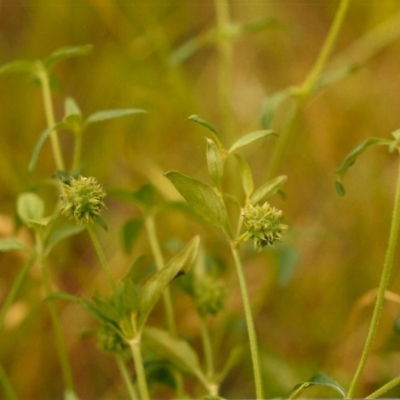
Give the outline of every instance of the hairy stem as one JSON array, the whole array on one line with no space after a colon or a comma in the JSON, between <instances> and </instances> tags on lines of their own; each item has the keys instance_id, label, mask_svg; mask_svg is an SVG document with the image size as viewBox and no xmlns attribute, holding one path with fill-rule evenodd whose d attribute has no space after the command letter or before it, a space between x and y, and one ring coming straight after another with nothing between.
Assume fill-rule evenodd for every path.
<instances>
[{"instance_id":1,"label":"hairy stem","mask_svg":"<svg viewBox=\"0 0 400 400\"><path fill-rule=\"evenodd\" d=\"M390 273L392 268L395 249L397 243L400 220L400 162L399 167L396 192L394 201L394 205L388 243L382 272L372 317L368 333L360 361L347 394L347 398L352 398L355 390L360 380L368 359L377 330L381 315L387 287L389 283Z\"/></svg>"}]
</instances>

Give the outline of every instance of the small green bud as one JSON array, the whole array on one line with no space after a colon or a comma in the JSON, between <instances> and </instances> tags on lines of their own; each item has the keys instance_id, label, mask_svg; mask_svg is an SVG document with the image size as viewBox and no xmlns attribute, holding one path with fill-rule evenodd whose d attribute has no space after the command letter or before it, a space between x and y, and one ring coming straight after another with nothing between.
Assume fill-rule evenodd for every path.
<instances>
[{"instance_id":1,"label":"small green bud","mask_svg":"<svg viewBox=\"0 0 400 400\"><path fill-rule=\"evenodd\" d=\"M123 339L117 332L106 325L102 325L98 331L98 344L99 348L105 351L113 353L121 353L128 348L127 344Z\"/></svg>"},{"instance_id":2,"label":"small green bud","mask_svg":"<svg viewBox=\"0 0 400 400\"><path fill-rule=\"evenodd\" d=\"M267 202L260 206L258 205L254 206L249 204L243 209L242 214L244 220L244 224L247 229L245 236L245 240L252 239L254 240L254 246L257 251L268 245L272 245L275 241L279 241L282 237L281 232L289 227L281 223L282 215L282 211L270 206L271 205Z\"/></svg>"},{"instance_id":3,"label":"small green bud","mask_svg":"<svg viewBox=\"0 0 400 400\"><path fill-rule=\"evenodd\" d=\"M91 177L83 177L81 176L76 179L72 178L66 183L63 184L63 195L61 196L62 204L62 214L68 218L73 219L80 225L88 224L94 221L106 207L102 199L107 195L95 178Z\"/></svg>"},{"instance_id":4,"label":"small green bud","mask_svg":"<svg viewBox=\"0 0 400 400\"><path fill-rule=\"evenodd\" d=\"M222 281L213 279L209 277L205 277L196 283L195 296L196 306L199 313L203 316L210 314L214 315L223 309L227 295L227 292L224 284Z\"/></svg>"}]
</instances>

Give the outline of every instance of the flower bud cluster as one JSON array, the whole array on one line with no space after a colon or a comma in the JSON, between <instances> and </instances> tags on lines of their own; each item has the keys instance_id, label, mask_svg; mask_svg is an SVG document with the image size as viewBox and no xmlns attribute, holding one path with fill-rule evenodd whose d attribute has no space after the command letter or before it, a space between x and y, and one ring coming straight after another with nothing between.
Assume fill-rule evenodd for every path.
<instances>
[{"instance_id":1,"label":"flower bud cluster","mask_svg":"<svg viewBox=\"0 0 400 400\"><path fill-rule=\"evenodd\" d=\"M99 348L105 351L113 353L121 353L129 347L122 338L116 331L105 325L102 325L98 331L98 344Z\"/></svg>"},{"instance_id":2,"label":"flower bud cluster","mask_svg":"<svg viewBox=\"0 0 400 400\"><path fill-rule=\"evenodd\" d=\"M95 178L91 177L83 177L81 176L76 179L72 178L66 183L63 184L63 195L61 196L62 204L62 214L66 216L67 218L75 220L77 224L82 225L88 224L94 221L106 207L102 199L107 195Z\"/></svg>"},{"instance_id":3,"label":"flower bud cluster","mask_svg":"<svg viewBox=\"0 0 400 400\"><path fill-rule=\"evenodd\" d=\"M271 245L276 241L282 240L282 232L288 228L287 225L281 223L282 217L282 211L272 206L267 202L261 206L259 205L254 206L249 204L243 209L242 213L244 224L247 229L244 240L253 239L255 249L260 250L267 245Z\"/></svg>"},{"instance_id":4,"label":"flower bud cluster","mask_svg":"<svg viewBox=\"0 0 400 400\"><path fill-rule=\"evenodd\" d=\"M216 280L210 277L202 277L196 284L195 296L196 306L199 314L203 316L208 315L215 315L224 308L225 302L227 296L227 292L224 284L221 280Z\"/></svg>"}]
</instances>

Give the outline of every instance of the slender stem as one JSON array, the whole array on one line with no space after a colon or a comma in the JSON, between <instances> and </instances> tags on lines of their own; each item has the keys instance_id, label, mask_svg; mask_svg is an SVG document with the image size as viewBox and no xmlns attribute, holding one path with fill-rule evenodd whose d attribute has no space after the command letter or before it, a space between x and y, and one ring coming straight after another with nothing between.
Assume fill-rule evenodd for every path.
<instances>
[{"instance_id":1,"label":"slender stem","mask_svg":"<svg viewBox=\"0 0 400 400\"><path fill-rule=\"evenodd\" d=\"M150 400L150 398L147 383L144 369L142 356L141 349L141 337L139 333L138 335L128 342L129 343L132 353L134 361L137 378L138 386L141 400Z\"/></svg>"},{"instance_id":2,"label":"slender stem","mask_svg":"<svg viewBox=\"0 0 400 400\"><path fill-rule=\"evenodd\" d=\"M117 364L118 367L122 376L127 389L130 396L131 400L138 400L138 396L134 387L130 376L125 363L121 355L117 354L115 356Z\"/></svg>"},{"instance_id":3,"label":"slender stem","mask_svg":"<svg viewBox=\"0 0 400 400\"><path fill-rule=\"evenodd\" d=\"M40 63L38 72L38 76L40 80L42 89L42 94L44 107L47 123L48 128L51 128L55 126L55 121L53 105L51 97L51 93L49 81L49 77L45 67ZM53 154L55 162L57 169L61 170L65 170L65 168L60 145L56 131L53 130L50 136L52 145Z\"/></svg>"},{"instance_id":4,"label":"slender stem","mask_svg":"<svg viewBox=\"0 0 400 400\"><path fill-rule=\"evenodd\" d=\"M68 353L62 329L62 327L54 302L49 299L48 306L50 315L55 333L57 347L60 359L61 369L66 388L66 392L75 393L74 388L71 366L68 357ZM38 262L42 275L42 279L46 296L47 298L53 293L52 290L48 271L44 261L43 246L43 242L40 234L36 233L37 256Z\"/></svg>"},{"instance_id":5,"label":"slender stem","mask_svg":"<svg viewBox=\"0 0 400 400\"><path fill-rule=\"evenodd\" d=\"M6 397L5 398L9 400L17 400L17 396L1 364L0 365L0 381L2 385L4 393Z\"/></svg>"},{"instance_id":6,"label":"slender stem","mask_svg":"<svg viewBox=\"0 0 400 400\"><path fill-rule=\"evenodd\" d=\"M249 297L246 283L241 261L239 254L237 245L231 241L230 246L237 272L240 286L246 321L253 367L256 395L256 399L263 399L263 388L258 346L254 323L252 315Z\"/></svg>"},{"instance_id":7,"label":"slender stem","mask_svg":"<svg viewBox=\"0 0 400 400\"><path fill-rule=\"evenodd\" d=\"M358 367L354 376L347 394L347 398L352 398L356 387L360 380L369 356L374 338L376 334L382 310L385 297L385 293L388 286L398 235L400 220L400 162L397 181L397 185L394 203L389 239L379 286L372 317L368 333L360 361Z\"/></svg>"},{"instance_id":8,"label":"slender stem","mask_svg":"<svg viewBox=\"0 0 400 400\"><path fill-rule=\"evenodd\" d=\"M397 377L388 382L384 385L368 396L367 395L366 399L374 399L379 398L384 394L395 387L400 384L400 376Z\"/></svg>"},{"instance_id":9,"label":"slender stem","mask_svg":"<svg viewBox=\"0 0 400 400\"><path fill-rule=\"evenodd\" d=\"M205 317L200 316L200 327L204 353L206 365L206 369L208 380L213 380L215 373L214 365L213 358L214 360L212 346L210 336Z\"/></svg>"},{"instance_id":10,"label":"slender stem","mask_svg":"<svg viewBox=\"0 0 400 400\"><path fill-rule=\"evenodd\" d=\"M105 273L107 280L108 283L113 293L114 293L115 289L115 283L112 277L107 261L99 241L94 229L92 225L88 224L86 228L89 234L93 245L95 250L98 257L104 273Z\"/></svg>"},{"instance_id":11,"label":"slender stem","mask_svg":"<svg viewBox=\"0 0 400 400\"><path fill-rule=\"evenodd\" d=\"M230 106L232 95L232 72L233 68L232 61L233 48L230 33L231 25L229 11L229 4L228 0L214 0L215 12L216 10L218 37L218 47L217 47L219 55L218 76L219 95L220 111L222 116L222 120L224 124L224 131L228 137L228 138L233 135L232 119L231 106Z\"/></svg>"},{"instance_id":12,"label":"slender stem","mask_svg":"<svg viewBox=\"0 0 400 400\"><path fill-rule=\"evenodd\" d=\"M75 139L74 145L73 160L71 170L75 171L79 168L81 160L82 148L82 133L83 132L79 131L77 132L73 132L76 134L74 135Z\"/></svg>"},{"instance_id":13,"label":"slender stem","mask_svg":"<svg viewBox=\"0 0 400 400\"><path fill-rule=\"evenodd\" d=\"M343 23L350 0L341 0L341 1L335 15L335 17L325 41L321 50L311 70L306 79L302 85L300 89L300 93L304 98L308 97L320 75L332 51L339 32Z\"/></svg>"},{"instance_id":14,"label":"slender stem","mask_svg":"<svg viewBox=\"0 0 400 400\"><path fill-rule=\"evenodd\" d=\"M25 263L14 282L2 307L0 313L0 333L3 327L6 315L9 309L17 296L18 292L22 285L28 272L34 263L36 258L37 257L33 256Z\"/></svg>"}]
</instances>

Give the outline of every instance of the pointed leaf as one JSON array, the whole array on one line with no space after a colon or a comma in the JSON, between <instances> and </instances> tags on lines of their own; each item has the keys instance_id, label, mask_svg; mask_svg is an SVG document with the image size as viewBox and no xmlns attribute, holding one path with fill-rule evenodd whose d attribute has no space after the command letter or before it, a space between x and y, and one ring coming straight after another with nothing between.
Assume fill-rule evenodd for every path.
<instances>
[{"instance_id":1,"label":"pointed leaf","mask_svg":"<svg viewBox=\"0 0 400 400\"><path fill-rule=\"evenodd\" d=\"M289 89L285 89L274 94L267 98L264 102L263 106L261 123L264 128L268 128L272 121L275 112L280 105L287 99L292 96L292 91L289 87Z\"/></svg>"},{"instance_id":2,"label":"pointed leaf","mask_svg":"<svg viewBox=\"0 0 400 400\"><path fill-rule=\"evenodd\" d=\"M47 241L45 252L46 257L49 254L56 244L65 239L81 232L85 229L83 226L73 225L65 225L53 231L50 235Z\"/></svg>"},{"instance_id":3,"label":"pointed leaf","mask_svg":"<svg viewBox=\"0 0 400 400\"><path fill-rule=\"evenodd\" d=\"M355 163L357 159L364 151L370 147L380 145L389 145L389 147L391 143L388 139L374 137L370 137L364 141L346 156L336 171L336 189L339 195L343 196L346 192L342 183L342 179L345 174L350 166L351 166Z\"/></svg>"},{"instance_id":4,"label":"pointed leaf","mask_svg":"<svg viewBox=\"0 0 400 400\"><path fill-rule=\"evenodd\" d=\"M253 193L250 199L251 204L256 205L256 204L265 202L269 198L273 196L281 187L287 180L287 176L281 175L269 181L263 185Z\"/></svg>"},{"instance_id":5,"label":"pointed leaf","mask_svg":"<svg viewBox=\"0 0 400 400\"><path fill-rule=\"evenodd\" d=\"M138 324L138 332L143 328L148 317L151 311L169 283L177 276L179 272L183 271L191 266L197 253L199 244L199 237L197 236L192 239L180 253L169 261L167 265L162 269L154 274L147 280L143 286L139 296L139 310L140 314Z\"/></svg>"},{"instance_id":6,"label":"pointed leaf","mask_svg":"<svg viewBox=\"0 0 400 400\"><path fill-rule=\"evenodd\" d=\"M250 168L246 161L239 155L238 154L234 154L238 162L240 167L241 173L242 186L246 197L251 197L249 196L253 193L254 187L254 185L252 173Z\"/></svg>"},{"instance_id":7,"label":"pointed leaf","mask_svg":"<svg viewBox=\"0 0 400 400\"><path fill-rule=\"evenodd\" d=\"M86 119L85 124L89 124L102 121L118 118L129 115L137 114L142 113L146 113L148 112L142 109L135 109L131 108L129 109L116 109L101 111L95 113L91 115Z\"/></svg>"},{"instance_id":8,"label":"pointed leaf","mask_svg":"<svg viewBox=\"0 0 400 400\"><path fill-rule=\"evenodd\" d=\"M134 243L138 237L142 229L143 225L143 218L134 218L127 220L124 224L122 228L122 246L125 253L129 254L133 247Z\"/></svg>"},{"instance_id":9,"label":"pointed leaf","mask_svg":"<svg viewBox=\"0 0 400 400\"><path fill-rule=\"evenodd\" d=\"M220 148L223 148L222 143L220 139L220 136L216 129L210 124L205 120L197 115L192 115L188 117L188 120L195 122L203 126L209 130L212 134L213 138Z\"/></svg>"},{"instance_id":10,"label":"pointed leaf","mask_svg":"<svg viewBox=\"0 0 400 400\"><path fill-rule=\"evenodd\" d=\"M315 85L314 90L320 90L331 84L332 84L345 78L354 73L358 72L360 69L360 67L356 65L348 65L328 72L322 75Z\"/></svg>"},{"instance_id":11,"label":"pointed leaf","mask_svg":"<svg viewBox=\"0 0 400 400\"><path fill-rule=\"evenodd\" d=\"M318 373L313 375L309 380L303 383L296 385L290 394L288 399L293 399L300 395L302 391L308 387L313 386L322 386L329 387L333 389L340 394L343 399L346 395L346 390L338 383L333 379L327 375L323 373Z\"/></svg>"},{"instance_id":12,"label":"pointed leaf","mask_svg":"<svg viewBox=\"0 0 400 400\"><path fill-rule=\"evenodd\" d=\"M0 238L0 252L6 252L16 250L20 250L29 251L29 249L15 237L8 237L6 238Z\"/></svg>"},{"instance_id":13,"label":"pointed leaf","mask_svg":"<svg viewBox=\"0 0 400 400\"><path fill-rule=\"evenodd\" d=\"M138 309L139 305L139 299L137 290L132 280L128 276L117 286L117 290L114 295L115 296L114 301L115 306L122 315L126 315L131 313L135 313Z\"/></svg>"},{"instance_id":14,"label":"pointed leaf","mask_svg":"<svg viewBox=\"0 0 400 400\"><path fill-rule=\"evenodd\" d=\"M87 54L91 52L93 48L93 45L89 44L87 45L79 46L75 46L65 47L58 49L45 59L44 62L45 67L49 70L58 62L64 59L82 56Z\"/></svg>"},{"instance_id":15,"label":"pointed leaf","mask_svg":"<svg viewBox=\"0 0 400 400\"><path fill-rule=\"evenodd\" d=\"M36 70L36 64L34 61L26 60L16 60L1 66L0 69L0 74L14 73L19 72L25 72L34 73Z\"/></svg>"},{"instance_id":16,"label":"pointed leaf","mask_svg":"<svg viewBox=\"0 0 400 400\"><path fill-rule=\"evenodd\" d=\"M65 101L65 114L66 116L71 115L82 115L81 111L78 105L75 100L71 97L67 97Z\"/></svg>"},{"instance_id":17,"label":"pointed leaf","mask_svg":"<svg viewBox=\"0 0 400 400\"><path fill-rule=\"evenodd\" d=\"M28 223L33 220L38 220L42 218L44 213L44 203L40 197L34 193L30 192L27 192L20 195L17 200L17 213L18 215L24 223Z\"/></svg>"},{"instance_id":18,"label":"pointed leaf","mask_svg":"<svg viewBox=\"0 0 400 400\"><path fill-rule=\"evenodd\" d=\"M179 192L193 209L205 220L219 226L230 236L231 234L226 209L221 199L212 188L204 183L193 178L182 174L176 171L171 171L165 175L174 185Z\"/></svg>"},{"instance_id":19,"label":"pointed leaf","mask_svg":"<svg viewBox=\"0 0 400 400\"><path fill-rule=\"evenodd\" d=\"M207 148L206 152L208 169L209 174L216 186L220 189L221 187L221 183L223 174L223 170L224 162L221 153L220 149L214 140L206 137L207 144Z\"/></svg>"},{"instance_id":20,"label":"pointed leaf","mask_svg":"<svg viewBox=\"0 0 400 400\"><path fill-rule=\"evenodd\" d=\"M176 366L180 371L190 373L200 378L204 382L206 381L205 377L201 370L199 361L195 350L190 346L188 342L161 329L152 327L146 327L143 332L143 339L151 349L155 351L160 357L164 357Z\"/></svg>"},{"instance_id":21,"label":"pointed leaf","mask_svg":"<svg viewBox=\"0 0 400 400\"><path fill-rule=\"evenodd\" d=\"M233 144L229 150L229 154L236 150L242 147L252 143L258 140L270 135L274 135L277 136L277 133L273 130L267 129L269 130L265 130L257 131L247 134L239 139Z\"/></svg>"}]
</instances>

